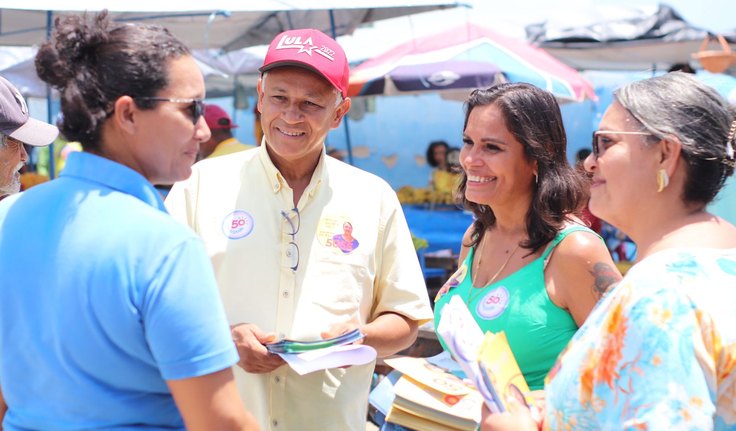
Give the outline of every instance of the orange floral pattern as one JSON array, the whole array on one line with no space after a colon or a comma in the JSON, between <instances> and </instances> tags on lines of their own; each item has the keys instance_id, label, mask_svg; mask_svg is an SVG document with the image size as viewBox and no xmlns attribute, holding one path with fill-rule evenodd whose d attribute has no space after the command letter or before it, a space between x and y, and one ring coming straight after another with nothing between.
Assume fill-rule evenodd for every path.
<instances>
[{"instance_id":1,"label":"orange floral pattern","mask_svg":"<svg viewBox=\"0 0 736 431\"><path fill-rule=\"evenodd\" d=\"M661 251L634 266L622 281L597 306L560 357L547 382L547 426L553 430L584 430L613 429L650 430L655 429L736 430L736 307L736 250L699 250L695 253L684 249Z\"/></svg>"}]
</instances>

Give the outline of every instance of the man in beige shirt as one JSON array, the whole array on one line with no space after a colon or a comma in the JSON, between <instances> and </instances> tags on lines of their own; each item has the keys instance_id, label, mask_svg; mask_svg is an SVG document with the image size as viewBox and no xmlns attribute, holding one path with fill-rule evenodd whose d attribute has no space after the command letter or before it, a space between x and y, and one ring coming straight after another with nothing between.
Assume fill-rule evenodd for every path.
<instances>
[{"instance_id":1,"label":"man in beige shirt","mask_svg":"<svg viewBox=\"0 0 736 431\"><path fill-rule=\"evenodd\" d=\"M240 370L236 374L242 396L265 430L364 431L368 395L374 364L323 370L300 376L264 347L264 343L283 338L313 340L336 335L357 327L366 335L364 343L375 348L380 358L397 352L414 343L420 323L433 317L424 282L402 210L394 191L382 179L325 155L324 142L329 130L336 128L351 106L347 94L349 69L343 50L334 40L315 30L291 30L277 36L268 49L258 86L258 105L265 137L259 149L196 163L190 180L175 185L165 202L171 214L192 226L203 238L214 266L226 310L240 354Z\"/></svg>"}]
</instances>

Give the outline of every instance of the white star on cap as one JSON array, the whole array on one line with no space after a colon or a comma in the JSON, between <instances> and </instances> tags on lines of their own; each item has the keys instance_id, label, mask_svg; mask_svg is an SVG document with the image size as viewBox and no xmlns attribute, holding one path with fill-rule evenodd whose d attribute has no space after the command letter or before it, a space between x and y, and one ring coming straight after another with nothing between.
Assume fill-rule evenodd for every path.
<instances>
[{"instance_id":1,"label":"white star on cap","mask_svg":"<svg viewBox=\"0 0 736 431\"><path fill-rule=\"evenodd\" d=\"M302 45L297 54L300 53L304 52L311 56L312 55L312 51L318 47L315 45Z\"/></svg>"}]
</instances>

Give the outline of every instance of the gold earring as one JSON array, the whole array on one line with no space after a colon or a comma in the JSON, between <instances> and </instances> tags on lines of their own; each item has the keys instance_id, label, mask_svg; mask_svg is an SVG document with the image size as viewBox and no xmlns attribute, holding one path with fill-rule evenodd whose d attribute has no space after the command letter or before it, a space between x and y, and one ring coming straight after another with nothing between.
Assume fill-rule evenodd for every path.
<instances>
[{"instance_id":1,"label":"gold earring","mask_svg":"<svg viewBox=\"0 0 736 431\"><path fill-rule=\"evenodd\" d=\"M657 173L657 181L658 187L657 192L661 192L668 186L669 182L669 177L667 173L664 169L660 169Z\"/></svg>"}]
</instances>

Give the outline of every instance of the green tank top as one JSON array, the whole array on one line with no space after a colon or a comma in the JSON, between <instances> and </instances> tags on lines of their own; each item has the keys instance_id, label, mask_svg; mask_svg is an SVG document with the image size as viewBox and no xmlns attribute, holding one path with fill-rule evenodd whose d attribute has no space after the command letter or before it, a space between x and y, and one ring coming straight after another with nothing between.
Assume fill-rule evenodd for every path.
<instances>
[{"instance_id":1,"label":"green tank top","mask_svg":"<svg viewBox=\"0 0 736 431\"><path fill-rule=\"evenodd\" d=\"M531 390L543 389L545 377L555 362L557 357L575 333L578 327L570 314L553 303L549 297L545 286L544 271L546 263L555 247L569 234L576 231L595 232L583 226L573 225L561 230L550 243L541 256L508 276L474 292L468 304L469 295L472 289L472 265L475 249L471 248L466 258L455 273L442 288L435 301L435 327L437 327L442 309L452 296L460 295L484 333L488 331L495 332L505 331L508 341L526 381ZM438 336L443 347L447 350L444 340Z\"/></svg>"}]
</instances>

